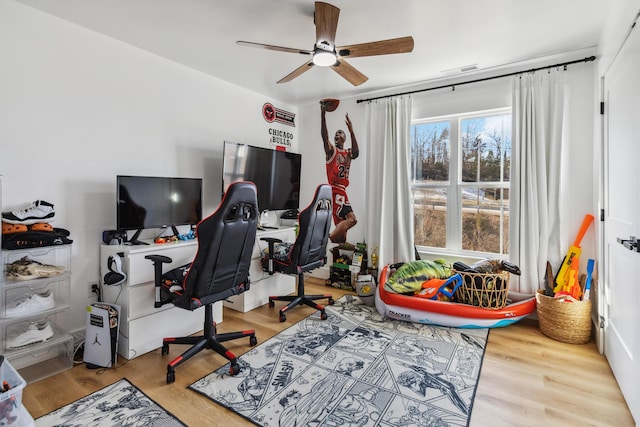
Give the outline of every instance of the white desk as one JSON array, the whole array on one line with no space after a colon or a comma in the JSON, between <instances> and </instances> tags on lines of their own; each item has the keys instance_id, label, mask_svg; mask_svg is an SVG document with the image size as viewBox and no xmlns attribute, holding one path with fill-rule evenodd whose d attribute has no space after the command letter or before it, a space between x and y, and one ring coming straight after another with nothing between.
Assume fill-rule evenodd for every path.
<instances>
[{"instance_id":1,"label":"white desk","mask_svg":"<svg viewBox=\"0 0 640 427\"><path fill-rule=\"evenodd\" d=\"M118 342L118 353L127 359L131 359L161 347L163 338L168 337L188 336L203 329L204 315L201 309L192 311L176 308L171 303L154 309L155 292L153 263L144 256L155 254L167 256L172 259L172 263L162 265L164 271L189 263L194 259L197 249L197 240L161 244L137 245L101 245L101 278L109 271L107 264L109 256L122 253L123 259L122 267L128 279L122 284L113 286L102 285L104 302L121 305L120 334ZM287 241L293 241L295 234L294 228L286 227L277 229L259 230L254 246L250 271L251 283L250 291L231 297L223 306L239 311L246 312L268 303L268 295L286 295L295 291L296 278L292 276L279 274L270 276L262 270L260 259L262 249L266 246L266 242L260 241L261 237L274 237ZM223 322L222 301L213 305L214 322L219 323Z\"/></svg>"},{"instance_id":2,"label":"white desk","mask_svg":"<svg viewBox=\"0 0 640 427\"><path fill-rule=\"evenodd\" d=\"M271 295L287 295L296 291L296 277L289 275L276 273L270 276L267 272L263 271L261 263L262 251L268 246L267 242L259 240L264 237L271 237L280 239L284 242L293 242L295 239L295 229L292 227L283 227L276 229L272 229L258 230L257 235L256 242L253 249L250 271L250 275L251 281L250 290L242 294L230 297L224 302L224 306L238 311L245 312L249 311L268 303L268 297Z\"/></svg>"},{"instance_id":3,"label":"white desk","mask_svg":"<svg viewBox=\"0 0 640 427\"><path fill-rule=\"evenodd\" d=\"M111 286L102 284L104 302L121 305L120 330L118 345L118 353L127 359L132 359L162 346L162 340L166 337L191 335L203 329L204 315L201 310L190 311L174 307L171 303L158 308L154 307L155 295L154 272L153 264L145 256L153 254L163 255L172 258L172 263L164 265L164 272L192 261L197 250L197 242L193 240L173 243L127 246L129 245L101 245L101 278L109 271L107 264L109 256L123 253L122 267L128 279L122 284ZM215 303L214 308L214 321L222 322L222 303Z\"/></svg>"}]
</instances>

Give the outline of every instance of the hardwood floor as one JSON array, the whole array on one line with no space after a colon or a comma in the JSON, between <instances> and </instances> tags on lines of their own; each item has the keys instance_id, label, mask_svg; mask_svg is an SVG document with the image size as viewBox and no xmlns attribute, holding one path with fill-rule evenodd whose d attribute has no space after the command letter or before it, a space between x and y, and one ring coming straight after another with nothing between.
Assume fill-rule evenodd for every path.
<instances>
[{"instance_id":1,"label":"hardwood floor","mask_svg":"<svg viewBox=\"0 0 640 427\"><path fill-rule=\"evenodd\" d=\"M550 339L541 334L536 321L527 319L509 327L491 329L470 422L470 427L501 426L613 426L617 427L636 426L605 358L599 354L593 342L583 345L564 344ZM166 363L185 350L185 346L175 345L170 347L170 356L162 356L160 348L129 361L120 358L118 366L110 369L88 370L82 363L69 370L26 386L23 393L23 402L30 414L35 418L76 400L124 377L128 379L153 399L189 426L218 425L230 427L254 425L186 387L225 363L227 360L211 351L204 351L176 369L176 382L166 385ZM249 329L256 329L259 344L314 311L309 308L296 308L287 313L287 322L278 322L277 310L283 303L276 302L276 308L271 309L266 305L245 314L228 309L224 310L224 320L219 326L219 332ZM337 300L345 291L324 286L321 281L311 278L306 281L308 293L320 293L331 292ZM238 356L249 349L248 338L226 343L229 349Z\"/></svg>"}]
</instances>

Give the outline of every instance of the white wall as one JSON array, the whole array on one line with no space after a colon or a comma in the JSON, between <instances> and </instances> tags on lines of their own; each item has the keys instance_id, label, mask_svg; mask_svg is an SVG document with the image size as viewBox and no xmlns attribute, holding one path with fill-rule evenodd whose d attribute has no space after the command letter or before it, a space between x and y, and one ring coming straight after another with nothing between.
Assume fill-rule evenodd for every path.
<instances>
[{"instance_id":1,"label":"white wall","mask_svg":"<svg viewBox=\"0 0 640 427\"><path fill-rule=\"evenodd\" d=\"M220 201L222 148L224 139L268 147L270 126L294 133L293 152L298 150L298 128L269 124L263 119L261 110L264 103L271 102L278 108L295 113L295 108L227 83L141 50L14 2L1 1L0 8L0 173L3 177L2 211L11 210L40 199L54 203L56 210L55 226L70 230L72 240L72 330L84 328L85 306L92 301L88 295L88 282L97 282L99 275L99 248L102 230L115 228L115 178L117 174L193 177L204 178L204 213L211 212Z\"/></svg>"},{"instance_id":2,"label":"white wall","mask_svg":"<svg viewBox=\"0 0 640 427\"><path fill-rule=\"evenodd\" d=\"M611 64L631 26L637 14L640 10L640 0L610 0L611 5L609 14L606 18L605 24L602 33L598 46L598 55L599 59L598 70L598 75L602 76Z\"/></svg>"}]
</instances>

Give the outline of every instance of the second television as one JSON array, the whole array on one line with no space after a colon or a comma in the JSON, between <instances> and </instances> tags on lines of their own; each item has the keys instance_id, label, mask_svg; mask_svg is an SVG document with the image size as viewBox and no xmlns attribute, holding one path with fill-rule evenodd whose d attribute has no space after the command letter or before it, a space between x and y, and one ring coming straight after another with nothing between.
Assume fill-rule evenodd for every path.
<instances>
[{"instance_id":1,"label":"second television","mask_svg":"<svg viewBox=\"0 0 640 427\"><path fill-rule=\"evenodd\" d=\"M237 181L250 181L255 183L257 188L258 204L260 211L290 210L299 209L299 201L301 166L301 154L225 141L223 155L223 194L231 183Z\"/></svg>"}]
</instances>

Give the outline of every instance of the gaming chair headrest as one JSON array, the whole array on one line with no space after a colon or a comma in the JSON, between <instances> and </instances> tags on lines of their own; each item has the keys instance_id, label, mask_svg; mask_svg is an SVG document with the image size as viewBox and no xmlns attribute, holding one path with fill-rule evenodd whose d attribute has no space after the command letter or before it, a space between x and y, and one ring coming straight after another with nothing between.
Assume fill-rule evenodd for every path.
<instances>
[{"instance_id":1,"label":"gaming chair headrest","mask_svg":"<svg viewBox=\"0 0 640 427\"><path fill-rule=\"evenodd\" d=\"M126 281L127 277L122 268L122 259L119 254L109 256L107 264L109 271L105 275L102 282L106 285L117 285L121 284Z\"/></svg>"},{"instance_id":2,"label":"gaming chair headrest","mask_svg":"<svg viewBox=\"0 0 640 427\"><path fill-rule=\"evenodd\" d=\"M315 197L314 195L314 200L326 199L327 200L331 201L332 199L332 190L330 185L326 184L322 184L317 187ZM330 206L329 209L331 209Z\"/></svg>"},{"instance_id":3,"label":"gaming chair headrest","mask_svg":"<svg viewBox=\"0 0 640 427\"><path fill-rule=\"evenodd\" d=\"M331 186L327 184L321 184L316 188L314 196L312 201L306 208L301 211L299 218L302 227L302 222L308 223L310 217L320 210L326 210L331 211L332 191Z\"/></svg>"}]
</instances>

